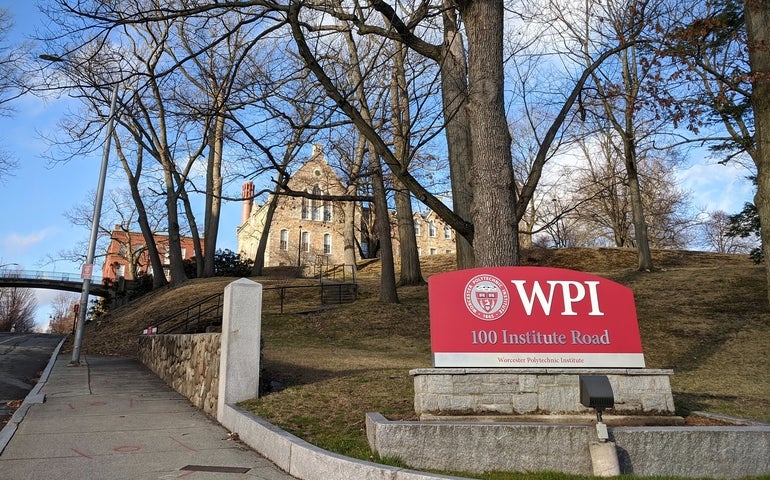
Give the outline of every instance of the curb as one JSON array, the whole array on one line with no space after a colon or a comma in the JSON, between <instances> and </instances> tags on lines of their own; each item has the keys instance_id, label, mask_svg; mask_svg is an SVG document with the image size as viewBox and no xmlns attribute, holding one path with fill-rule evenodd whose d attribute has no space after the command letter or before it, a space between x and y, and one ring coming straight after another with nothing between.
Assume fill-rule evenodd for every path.
<instances>
[{"instance_id":1,"label":"curb","mask_svg":"<svg viewBox=\"0 0 770 480\"><path fill-rule=\"evenodd\" d=\"M20 406L14 413L11 418L2 430L0 430L0 455L4 450L17 430L18 426L24 418L31 405L44 403L45 399L45 395L40 393L40 391L48 380L59 353L64 343L68 337L66 335L59 343L53 352L46 367L43 371L37 383L27 395Z\"/></svg>"},{"instance_id":2,"label":"curb","mask_svg":"<svg viewBox=\"0 0 770 480\"><path fill-rule=\"evenodd\" d=\"M284 471L300 480L356 479L381 480L467 480L467 478L429 473L410 469L384 465L348 457L331 452L311 444L289 433L236 405L225 404L222 417L218 419L219 423L230 431L238 434L240 440Z\"/></svg>"}]
</instances>

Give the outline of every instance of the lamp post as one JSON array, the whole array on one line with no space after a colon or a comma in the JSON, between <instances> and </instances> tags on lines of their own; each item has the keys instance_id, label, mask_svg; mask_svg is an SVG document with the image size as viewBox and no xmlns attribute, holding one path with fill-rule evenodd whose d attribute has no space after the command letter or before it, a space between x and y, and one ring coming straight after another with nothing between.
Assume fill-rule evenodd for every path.
<instances>
[{"instance_id":1,"label":"lamp post","mask_svg":"<svg viewBox=\"0 0 770 480\"><path fill-rule=\"evenodd\" d=\"M91 281L93 273L93 264L98 234L104 191L111 142L114 126L114 119L119 85L115 84L112 93L110 110L107 122L107 128L96 195L95 200L86 262L83 266L81 275L83 283L78 312L79 316L75 332L75 336L71 360L68 366L80 366L80 356Z\"/></svg>"},{"instance_id":2,"label":"lamp post","mask_svg":"<svg viewBox=\"0 0 770 480\"><path fill-rule=\"evenodd\" d=\"M80 366L80 353L82 344L84 327L91 281L93 273L93 266L103 199L111 142L114 126L114 121L118 90L117 82L113 88L109 114L106 126L106 134L96 194L86 261L82 268L81 276L83 281L81 296L78 311L78 317L71 360L68 366ZM65 62L67 60L57 55L43 54L38 57L44 61L56 62Z\"/></svg>"}]
</instances>

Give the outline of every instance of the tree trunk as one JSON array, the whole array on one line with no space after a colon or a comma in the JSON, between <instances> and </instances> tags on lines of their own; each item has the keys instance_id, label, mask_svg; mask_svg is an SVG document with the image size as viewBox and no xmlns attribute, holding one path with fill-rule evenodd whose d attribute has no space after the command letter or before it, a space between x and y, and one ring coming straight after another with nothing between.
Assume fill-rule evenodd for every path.
<instances>
[{"instance_id":1,"label":"tree trunk","mask_svg":"<svg viewBox=\"0 0 770 480\"><path fill-rule=\"evenodd\" d=\"M258 246L251 272L253 276L262 276L265 262L265 254L267 246L270 229L278 201L279 196L278 194L280 187L276 186L267 209L265 217L265 221L258 244Z\"/></svg>"},{"instance_id":2,"label":"tree trunk","mask_svg":"<svg viewBox=\"0 0 770 480\"><path fill-rule=\"evenodd\" d=\"M472 217L474 228L474 240L473 244L477 266L484 267L515 265L519 264L518 228L515 209L515 195L511 151L511 140L504 108L503 43L503 3L498 0L475 0L461 2L460 12L465 24L468 38L468 74L470 89L467 104L472 150L472 170L470 176L473 193Z\"/></svg>"},{"instance_id":3,"label":"tree trunk","mask_svg":"<svg viewBox=\"0 0 770 480\"><path fill-rule=\"evenodd\" d=\"M760 220L760 233L767 278L768 299L770 300L770 260L768 256L770 249L770 0L746 0L744 4L747 29L749 58L753 82L752 101L754 113L756 154L755 159L757 170L757 183L758 187L755 202Z\"/></svg>"},{"instance_id":4,"label":"tree trunk","mask_svg":"<svg viewBox=\"0 0 770 480\"><path fill-rule=\"evenodd\" d=\"M354 282L356 275L356 231L355 218L356 206L355 202L344 202L342 206L345 221L343 229L343 264L345 269L349 268Z\"/></svg>"},{"instance_id":5,"label":"tree trunk","mask_svg":"<svg viewBox=\"0 0 770 480\"><path fill-rule=\"evenodd\" d=\"M163 159L164 175L166 186L166 198L165 202L167 211L168 228L168 242L171 283L173 285L179 285L188 280L187 276L184 269L184 261L181 250L180 235L180 227L178 217L178 208L177 203L179 199L177 192L176 185L173 176L174 166L170 158L168 158L168 152L166 151L160 153Z\"/></svg>"},{"instance_id":6,"label":"tree trunk","mask_svg":"<svg viewBox=\"0 0 770 480\"><path fill-rule=\"evenodd\" d=\"M184 208L184 212L190 231L190 235L193 240L194 257L196 268L196 278L203 278L204 266L203 251L201 247L201 241L193 209L192 204L186 191L182 186L184 181L183 177L174 170L174 176L179 187L177 195ZM182 256L182 262L184 262L184 256Z\"/></svg>"},{"instance_id":7,"label":"tree trunk","mask_svg":"<svg viewBox=\"0 0 770 480\"><path fill-rule=\"evenodd\" d=\"M126 174L132 198L137 210L137 220L146 245L149 259L153 274L153 289L162 287L169 284L164 274L162 261L155 241L154 234L148 220L147 212L139 188L139 179L141 175L143 163L143 150L140 145L137 152L137 160L136 173L133 172L122 150L120 140L118 135L114 135L114 142L116 146L117 155L120 160Z\"/></svg>"},{"instance_id":8,"label":"tree trunk","mask_svg":"<svg viewBox=\"0 0 770 480\"><path fill-rule=\"evenodd\" d=\"M624 149L628 179L629 194L632 212L632 220L634 227L634 235L638 256L638 269L641 271L651 271L653 268L652 258L648 238L647 228L642 201L642 197L636 160L634 140L630 138L624 138Z\"/></svg>"},{"instance_id":9,"label":"tree trunk","mask_svg":"<svg viewBox=\"0 0 770 480\"><path fill-rule=\"evenodd\" d=\"M373 148L369 148L372 173L372 179L374 199L376 229L379 237L380 249L381 278L379 300L388 303L399 303L396 286L394 262L389 214L381 164L379 158Z\"/></svg>"},{"instance_id":10,"label":"tree trunk","mask_svg":"<svg viewBox=\"0 0 770 480\"><path fill-rule=\"evenodd\" d=\"M410 193L394 178L396 213L399 237L400 275L398 285L420 285L425 283L422 275L414 227L414 220Z\"/></svg>"},{"instance_id":11,"label":"tree trunk","mask_svg":"<svg viewBox=\"0 0 770 480\"><path fill-rule=\"evenodd\" d=\"M393 133L393 150L403 168L408 168L410 153L411 118L409 104L409 95L404 64L408 47L402 44L396 46L396 50L393 56L393 65L390 86L391 118L391 126ZM414 220L410 194L398 177L393 176L393 187L395 191L396 218L399 235L400 276L399 285L419 285L424 283L422 276L419 256L414 228Z\"/></svg>"},{"instance_id":12,"label":"tree trunk","mask_svg":"<svg viewBox=\"0 0 770 480\"><path fill-rule=\"evenodd\" d=\"M653 266L646 221L645 219L641 188L639 180L636 144L635 116L640 84L637 71L637 63L635 58L629 59L629 55L634 55L634 47L631 47L622 53L623 79L625 90L624 128L620 133L623 139L624 157L625 165L628 177L629 192L637 251L638 255L638 271L651 271Z\"/></svg>"},{"instance_id":13,"label":"tree trunk","mask_svg":"<svg viewBox=\"0 0 770 480\"><path fill-rule=\"evenodd\" d=\"M344 202L342 206L344 216L343 239L343 258L344 268L350 268L353 281L355 282L357 273L356 258L356 229L361 226L356 224L356 202ZM359 177L365 151L365 142L360 138L361 143L356 149L349 168L350 179L350 183L346 188L346 194L353 195L358 193L359 183ZM360 222L362 218L357 219Z\"/></svg>"},{"instance_id":14,"label":"tree trunk","mask_svg":"<svg viewBox=\"0 0 770 480\"><path fill-rule=\"evenodd\" d=\"M222 183L221 167L223 154L225 119L224 115L218 114L215 118L209 142L209 155L207 169L204 232L205 245L203 255L204 262L203 271L203 277L212 277L215 273L215 258L221 207ZM223 100L218 99L218 104Z\"/></svg>"},{"instance_id":15,"label":"tree trunk","mask_svg":"<svg viewBox=\"0 0 770 480\"><path fill-rule=\"evenodd\" d=\"M471 219L471 209L473 201L473 194L469 180L469 174L472 164L471 146L469 121L465 105L468 96L466 55L454 8L450 0L444 0L443 24L444 28L443 61L439 62L441 74L442 97L452 193L453 211L461 217L467 220ZM457 265L459 269L473 268L475 264L473 245L461 235L455 235Z\"/></svg>"}]
</instances>

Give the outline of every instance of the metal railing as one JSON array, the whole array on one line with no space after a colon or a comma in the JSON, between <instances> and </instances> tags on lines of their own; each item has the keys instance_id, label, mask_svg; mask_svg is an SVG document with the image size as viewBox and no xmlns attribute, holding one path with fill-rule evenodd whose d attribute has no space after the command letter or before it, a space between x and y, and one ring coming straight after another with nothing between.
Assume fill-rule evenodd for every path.
<instances>
[{"instance_id":1,"label":"metal railing","mask_svg":"<svg viewBox=\"0 0 770 480\"><path fill-rule=\"evenodd\" d=\"M357 300L358 284L350 283L323 283L310 285L289 285L269 287L264 288L263 306L270 306L274 300L278 304L280 313L284 314L286 304L289 299L294 299L299 311L317 309L318 304L347 303ZM144 334L161 334L202 332L209 326L220 325L222 320L223 300L224 293L218 293L207 297L181 310L164 317L143 331ZM310 291L312 295L303 297L299 294L291 295L292 292L301 292ZM314 292L318 292L318 296L314 296ZM275 294L277 298L271 296Z\"/></svg>"},{"instance_id":2,"label":"metal railing","mask_svg":"<svg viewBox=\"0 0 770 480\"><path fill-rule=\"evenodd\" d=\"M176 333L198 332L209 326L221 323L223 300L223 293L218 293L205 298L179 311L162 318L149 328L154 330L147 333L157 333L161 334Z\"/></svg>"},{"instance_id":3,"label":"metal railing","mask_svg":"<svg viewBox=\"0 0 770 480\"><path fill-rule=\"evenodd\" d=\"M81 273L52 272L48 271L22 270L8 268L0 268L0 278L15 279L44 280L71 282L82 282ZM101 275L93 275L90 283L101 283L102 279Z\"/></svg>"}]
</instances>

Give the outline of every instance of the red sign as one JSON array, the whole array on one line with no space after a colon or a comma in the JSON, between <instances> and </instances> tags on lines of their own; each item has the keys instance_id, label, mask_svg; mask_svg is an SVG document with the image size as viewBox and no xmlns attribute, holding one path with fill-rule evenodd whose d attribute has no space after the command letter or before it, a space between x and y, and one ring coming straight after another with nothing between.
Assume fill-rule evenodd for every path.
<instances>
[{"instance_id":1,"label":"red sign","mask_svg":"<svg viewBox=\"0 0 770 480\"><path fill-rule=\"evenodd\" d=\"M540 267L498 267L455 271L432 276L429 280L431 341L434 367L585 368L641 368L645 366L632 291L627 287L600 277L572 270Z\"/></svg>"},{"instance_id":2,"label":"red sign","mask_svg":"<svg viewBox=\"0 0 770 480\"><path fill-rule=\"evenodd\" d=\"M81 274L81 278L84 280L88 279L88 280L92 279L93 269L93 264L84 264L82 267Z\"/></svg>"}]
</instances>

